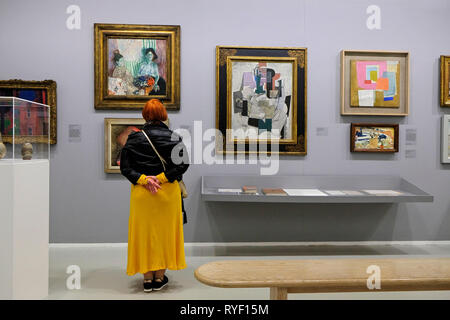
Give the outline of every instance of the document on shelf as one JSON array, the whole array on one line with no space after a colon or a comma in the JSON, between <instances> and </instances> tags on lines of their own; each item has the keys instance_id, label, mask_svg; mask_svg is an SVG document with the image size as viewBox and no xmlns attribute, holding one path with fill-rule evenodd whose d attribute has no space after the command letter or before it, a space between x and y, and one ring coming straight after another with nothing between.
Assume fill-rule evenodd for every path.
<instances>
[{"instance_id":1,"label":"document on shelf","mask_svg":"<svg viewBox=\"0 0 450 320\"><path fill-rule=\"evenodd\" d=\"M241 193L242 191L242 189L233 189L219 188L218 191L220 193Z\"/></svg>"},{"instance_id":2,"label":"document on shelf","mask_svg":"<svg viewBox=\"0 0 450 320\"><path fill-rule=\"evenodd\" d=\"M318 189L282 189L290 196L328 196L327 194L323 192Z\"/></svg>"},{"instance_id":3,"label":"document on shelf","mask_svg":"<svg viewBox=\"0 0 450 320\"><path fill-rule=\"evenodd\" d=\"M344 195L351 196L360 196L364 195L363 193L358 191L352 190L344 190L342 191L346 194Z\"/></svg>"},{"instance_id":4,"label":"document on shelf","mask_svg":"<svg viewBox=\"0 0 450 320\"><path fill-rule=\"evenodd\" d=\"M325 192L331 196L344 196L346 195L343 191L337 190L324 190Z\"/></svg>"},{"instance_id":5,"label":"document on shelf","mask_svg":"<svg viewBox=\"0 0 450 320\"><path fill-rule=\"evenodd\" d=\"M381 196L399 196L404 194L404 193L399 191L393 190L362 190L365 192L372 195Z\"/></svg>"}]
</instances>

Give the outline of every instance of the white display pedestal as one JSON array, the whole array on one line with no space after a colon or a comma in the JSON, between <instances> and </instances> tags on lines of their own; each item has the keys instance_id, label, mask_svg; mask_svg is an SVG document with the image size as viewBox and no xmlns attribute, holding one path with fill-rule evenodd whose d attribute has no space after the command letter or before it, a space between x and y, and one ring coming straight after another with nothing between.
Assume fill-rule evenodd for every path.
<instances>
[{"instance_id":1,"label":"white display pedestal","mask_svg":"<svg viewBox=\"0 0 450 320\"><path fill-rule=\"evenodd\" d=\"M49 257L48 253L49 233L49 160L0 160L0 299L42 299L48 296Z\"/></svg>"}]
</instances>

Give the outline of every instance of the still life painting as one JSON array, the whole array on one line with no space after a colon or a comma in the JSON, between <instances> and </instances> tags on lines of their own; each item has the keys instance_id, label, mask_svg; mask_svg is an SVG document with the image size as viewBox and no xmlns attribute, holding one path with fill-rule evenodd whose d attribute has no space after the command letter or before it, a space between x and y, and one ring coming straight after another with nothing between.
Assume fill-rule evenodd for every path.
<instances>
[{"instance_id":1,"label":"still life painting","mask_svg":"<svg viewBox=\"0 0 450 320\"><path fill-rule=\"evenodd\" d=\"M141 109L146 100L153 98L158 98L163 102L168 110L179 110L180 88L179 76L180 26L130 25L95 24L95 108L100 109Z\"/></svg>"},{"instance_id":2,"label":"still life painting","mask_svg":"<svg viewBox=\"0 0 450 320\"><path fill-rule=\"evenodd\" d=\"M398 125L396 124L392 125L386 124L351 124L351 152L398 152Z\"/></svg>"},{"instance_id":3,"label":"still life painting","mask_svg":"<svg viewBox=\"0 0 450 320\"><path fill-rule=\"evenodd\" d=\"M232 63L232 123L233 135L235 138L242 139L253 137L260 139L271 139L270 135L275 135L275 138L282 139L292 139L293 114L292 101L293 67L292 63L273 63L253 61L236 61Z\"/></svg>"},{"instance_id":4,"label":"still life painting","mask_svg":"<svg viewBox=\"0 0 450 320\"><path fill-rule=\"evenodd\" d=\"M306 48L244 47L231 47L217 46L216 54L216 127L222 135L222 139L217 139L216 152L221 153L243 153L247 154L260 152L258 144L263 143L267 145L267 152L276 152L282 154L293 154L302 155L306 154ZM251 150L250 143L256 148ZM273 147L276 142L278 150Z\"/></svg>"}]
</instances>

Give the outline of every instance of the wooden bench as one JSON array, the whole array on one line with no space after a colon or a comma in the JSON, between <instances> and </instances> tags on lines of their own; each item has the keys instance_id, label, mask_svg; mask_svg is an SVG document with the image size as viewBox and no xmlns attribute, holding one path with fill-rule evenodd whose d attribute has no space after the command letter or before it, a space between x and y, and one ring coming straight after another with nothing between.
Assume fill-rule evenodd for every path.
<instances>
[{"instance_id":1,"label":"wooden bench","mask_svg":"<svg viewBox=\"0 0 450 320\"><path fill-rule=\"evenodd\" d=\"M289 293L359 292L380 291L421 291L450 290L450 258L396 258L376 259L366 258L362 259L330 258L310 260L232 260L211 262L198 267L195 271L195 278L206 285L224 288L270 288L270 299L279 300L286 300ZM372 273L368 273L368 267L374 265L380 268L381 289L369 290L368 285L368 280Z\"/></svg>"}]
</instances>

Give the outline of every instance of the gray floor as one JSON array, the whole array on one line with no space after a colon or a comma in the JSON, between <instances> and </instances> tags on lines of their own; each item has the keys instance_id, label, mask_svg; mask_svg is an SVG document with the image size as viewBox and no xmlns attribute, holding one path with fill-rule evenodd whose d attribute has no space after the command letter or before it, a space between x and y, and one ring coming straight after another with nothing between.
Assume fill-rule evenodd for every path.
<instances>
[{"instance_id":1,"label":"gray floor","mask_svg":"<svg viewBox=\"0 0 450 320\"><path fill-rule=\"evenodd\" d=\"M411 245L331 246L291 246L287 247L277 246L266 247L262 246L246 247L219 247L214 250L197 247L186 249L188 267L184 270L167 272L170 282L168 286L159 292L143 293L142 288L142 276L138 275L131 277L126 275L126 246L87 246L50 247L50 278L49 299L167 299L208 300L213 299L222 300L233 299L240 300L259 299L264 300L269 298L269 289L229 289L209 287L198 282L194 277L194 271L198 266L211 261L234 259L297 259L341 257L355 258L376 256L377 258L388 257L450 257L450 244L434 244L417 246ZM385 292L314 294L289 294L289 300L329 299L450 299L450 291L431 291L429 292ZM81 290L67 290L66 281L69 276L65 269L70 265L78 265L81 270Z\"/></svg>"}]
</instances>

